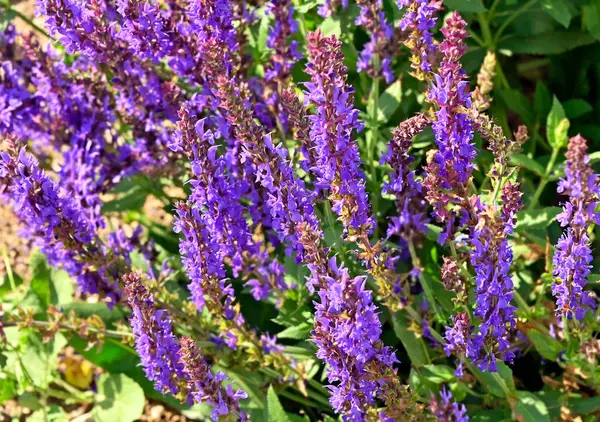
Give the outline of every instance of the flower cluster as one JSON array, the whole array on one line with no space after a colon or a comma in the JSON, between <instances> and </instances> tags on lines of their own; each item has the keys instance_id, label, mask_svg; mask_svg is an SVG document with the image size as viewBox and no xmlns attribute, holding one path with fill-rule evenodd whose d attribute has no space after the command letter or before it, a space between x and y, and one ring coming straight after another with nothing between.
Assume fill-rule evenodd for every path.
<instances>
[{"instance_id":1,"label":"flower cluster","mask_svg":"<svg viewBox=\"0 0 600 422\"><path fill-rule=\"evenodd\" d=\"M357 3L360 7L360 13L354 24L363 26L369 34L370 38L361 51L357 63L357 70L360 72L365 71L369 76L376 77L382 75L387 83L394 81L394 75L391 69L391 46L394 35L394 29L387 21L384 13L382 9L382 4L381 0L358 0Z\"/></svg>"},{"instance_id":2,"label":"flower cluster","mask_svg":"<svg viewBox=\"0 0 600 422\"><path fill-rule=\"evenodd\" d=\"M590 264L593 258L588 230L591 224L600 224L600 213L596 210L600 199L600 179L592 170L587 153L587 141L579 135L570 139L566 156L565 177L560 180L557 192L569 196L569 201L564 204L563 212L557 218L561 225L568 228L557 243L553 261L554 268L553 273L557 280L552 287L552 293L556 297L557 313L567 317L582 320L589 309L593 309L597 306L593 292L584 290L590 270Z\"/></svg>"},{"instance_id":3,"label":"flower cluster","mask_svg":"<svg viewBox=\"0 0 600 422\"><path fill-rule=\"evenodd\" d=\"M315 182L318 187L328 190L333 211L337 213L349 238L356 238L370 232L374 224L365 187L365 177L360 167L360 158L357 144L352 138L353 131L361 131L364 125L358 119L358 110L354 108L353 88L346 84L347 70L343 63L344 57L341 51L341 43L335 36L325 37L319 32L308 34L308 61L305 72L311 76L311 82L305 83L306 91L305 102L309 102L316 107L315 114L310 116L311 124L310 136L317 160L313 168L316 178Z\"/></svg>"},{"instance_id":4,"label":"flower cluster","mask_svg":"<svg viewBox=\"0 0 600 422\"><path fill-rule=\"evenodd\" d=\"M467 411L465 405L459 405L456 401L452 401L452 393L443 387L440 393L441 400L440 402L435 394L431 393L431 398L429 406L429 409L439 422L468 422L469 418L467 415Z\"/></svg>"}]
</instances>

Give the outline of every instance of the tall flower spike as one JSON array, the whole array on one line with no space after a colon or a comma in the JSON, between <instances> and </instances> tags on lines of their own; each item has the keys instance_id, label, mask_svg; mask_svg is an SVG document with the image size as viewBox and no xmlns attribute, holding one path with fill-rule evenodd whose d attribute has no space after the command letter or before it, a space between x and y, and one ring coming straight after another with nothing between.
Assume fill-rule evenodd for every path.
<instances>
[{"instance_id":1,"label":"tall flower spike","mask_svg":"<svg viewBox=\"0 0 600 422\"><path fill-rule=\"evenodd\" d=\"M508 235L513 231L517 213L522 207L518 183L507 182L502 189L502 205L500 213L477 202L473 207L478 219L470 233L470 239L473 250L471 254L471 263L475 270L475 285L476 304L474 315L482 319L477 333L468 342L467 356L482 370L497 371L496 358L512 362L514 354L510 347L510 336L516 325L516 319L514 315L514 308L511 304L514 288L510 271L513 258L512 249L508 241Z\"/></svg>"},{"instance_id":2,"label":"tall flower spike","mask_svg":"<svg viewBox=\"0 0 600 422\"><path fill-rule=\"evenodd\" d=\"M153 382L157 391L174 395L181 393L185 396L187 387L182 365L179 358L179 346L177 338L172 331L170 318L166 311L155 309L154 300L145 284L142 275L135 273L130 273L124 276L125 290L128 302L132 310L132 315L130 321L135 338L137 352L140 357L141 363L147 378Z\"/></svg>"},{"instance_id":3,"label":"tall flower spike","mask_svg":"<svg viewBox=\"0 0 600 422\"><path fill-rule=\"evenodd\" d=\"M435 0L398 0L398 5L399 9L406 8L406 11L400 23L400 29L408 33L404 43L410 50L412 54L410 59L413 70L412 75L419 80L431 80L431 73L434 69L438 47L432 35L431 31L435 26L437 18L436 14L441 10L441 1Z\"/></svg>"},{"instance_id":4,"label":"tall flower spike","mask_svg":"<svg viewBox=\"0 0 600 422\"><path fill-rule=\"evenodd\" d=\"M363 26L371 38L364 46L360 53L356 68L360 72L365 72L372 77L378 77L382 74L388 84L394 80L394 75L391 69L391 59L388 46L393 38L394 34L393 27L387 22L385 14L382 9L382 4L381 0L358 0L357 3L360 7L360 13L354 24Z\"/></svg>"},{"instance_id":5,"label":"tall flower spike","mask_svg":"<svg viewBox=\"0 0 600 422\"><path fill-rule=\"evenodd\" d=\"M319 31L308 34L308 61L305 72L311 76L311 82L306 83L306 90L305 102L314 104L316 108L315 114L310 116L311 124L310 135L316 155L314 170L316 177L315 183L321 188L328 190L333 211L337 213L349 239L354 239L370 233L375 223L370 211L370 207L365 185L365 177L360 167L360 158L357 144L352 138L353 130L360 131L364 124L358 120L358 110L354 108L354 89L346 84L347 70L343 63L344 58L341 48L341 42L333 36L325 37Z\"/></svg>"},{"instance_id":6,"label":"tall flower spike","mask_svg":"<svg viewBox=\"0 0 600 422\"><path fill-rule=\"evenodd\" d=\"M477 77L477 86L473 94L473 107L480 112L486 110L490 107L492 100L490 94L493 88L493 78L495 75L494 71L496 64L496 56L494 52L488 51L485 57Z\"/></svg>"},{"instance_id":7,"label":"tall flower spike","mask_svg":"<svg viewBox=\"0 0 600 422\"><path fill-rule=\"evenodd\" d=\"M98 293L111 304L118 303L121 293L117 282L123 267L121 258L112 256L97 237L95 231L82 207L71 195L62 193L57 184L53 181L40 169L37 161L34 157L27 154L24 148L18 151L14 139L9 141L9 151L0 153L0 193L13 203L13 207L24 228L24 234L34 240L34 245L39 246L52 266L62 266L72 277L76 278L79 287L83 293L92 294Z\"/></svg>"},{"instance_id":8,"label":"tall flower spike","mask_svg":"<svg viewBox=\"0 0 600 422\"><path fill-rule=\"evenodd\" d=\"M442 64L429 93L430 100L437 106L433 128L438 148L428 160L427 173L424 183L428 200L434 208L434 215L439 223L446 223L446 229L437 241L443 244L452 232L456 213L448 209L450 204L464 199L467 195L467 185L471 177L476 151L472 142L473 132L471 119L461 111L471 106L468 82L464 80L466 75L459 62L466 49L465 39L467 35L465 22L455 11L447 20L442 32L445 38L439 48L443 55Z\"/></svg>"},{"instance_id":9,"label":"tall flower spike","mask_svg":"<svg viewBox=\"0 0 600 422\"><path fill-rule=\"evenodd\" d=\"M560 315L581 320L590 309L595 309L597 305L595 296L592 292L584 290L591 267L593 258L588 230L591 225L600 223L600 213L596 211L600 198L600 180L598 175L594 173L589 163L589 156L587 152L587 142L582 136L578 135L570 139L566 156L565 177L559 181L558 193L567 195L570 200L563 205L563 211L557 218L562 227L568 227L557 243L553 261L553 274L556 279L551 291L556 298L556 312Z\"/></svg>"}]
</instances>

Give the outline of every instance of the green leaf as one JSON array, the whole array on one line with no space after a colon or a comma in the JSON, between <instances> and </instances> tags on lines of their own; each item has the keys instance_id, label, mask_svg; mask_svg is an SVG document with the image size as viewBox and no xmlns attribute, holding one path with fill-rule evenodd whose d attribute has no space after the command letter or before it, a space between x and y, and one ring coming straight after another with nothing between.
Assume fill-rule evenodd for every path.
<instances>
[{"instance_id":1,"label":"green leaf","mask_svg":"<svg viewBox=\"0 0 600 422\"><path fill-rule=\"evenodd\" d=\"M589 414L597 412L600 412L600 395L595 397L587 398L581 398L573 399L569 400L569 407L577 413L580 414Z\"/></svg>"},{"instance_id":2,"label":"green leaf","mask_svg":"<svg viewBox=\"0 0 600 422\"><path fill-rule=\"evenodd\" d=\"M323 21L319 27L323 35L327 36L336 35L338 38L341 34L341 22L339 17L330 16L323 20Z\"/></svg>"},{"instance_id":3,"label":"green leaf","mask_svg":"<svg viewBox=\"0 0 600 422\"><path fill-rule=\"evenodd\" d=\"M64 410L60 407L56 405L51 405L44 409L37 410L30 415L27 419L28 422L66 422L70 420Z\"/></svg>"},{"instance_id":4,"label":"green leaf","mask_svg":"<svg viewBox=\"0 0 600 422\"><path fill-rule=\"evenodd\" d=\"M400 311L393 315L392 321L393 327L396 334L404 346L411 361L412 366L417 367L422 367L431 363L431 360L429 356L427 346L422 338L418 338L413 331L408 330L406 311Z\"/></svg>"},{"instance_id":5,"label":"green leaf","mask_svg":"<svg viewBox=\"0 0 600 422\"><path fill-rule=\"evenodd\" d=\"M600 40L600 0L592 0L589 4L583 5L582 8L582 17L583 25L592 36L598 40Z\"/></svg>"},{"instance_id":6,"label":"green leaf","mask_svg":"<svg viewBox=\"0 0 600 422\"><path fill-rule=\"evenodd\" d=\"M565 115L564 109L558 99L554 96L552 107L547 118L547 129L546 127L548 142L555 148L560 148L566 145L568 141L568 132L569 122Z\"/></svg>"},{"instance_id":7,"label":"green leaf","mask_svg":"<svg viewBox=\"0 0 600 422\"><path fill-rule=\"evenodd\" d=\"M549 112L551 108L552 104L552 96L542 81L537 81L536 88L534 98L534 111L538 117L545 117Z\"/></svg>"},{"instance_id":8,"label":"green leaf","mask_svg":"<svg viewBox=\"0 0 600 422\"><path fill-rule=\"evenodd\" d=\"M292 339L303 340L308 339L310 335L310 331L313 329L313 325L305 322L304 322L299 325L289 327L277 334L277 337L282 338L287 338Z\"/></svg>"},{"instance_id":9,"label":"green leaf","mask_svg":"<svg viewBox=\"0 0 600 422\"><path fill-rule=\"evenodd\" d=\"M517 113L521 117L523 121L527 126L531 126L534 122L534 116L531 105L529 101L519 90L513 89L506 89L501 91L500 91L503 99L509 109Z\"/></svg>"},{"instance_id":10,"label":"green leaf","mask_svg":"<svg viewBox=\"0 0 600 422\"><path fill-rule=\"evenodd\" d=\"M455 380L454 371L452 368L446 365L427 365L421 369L421 375L426 379L436 384L448 383Z\"/></svg>"},{"instance_id":11,"label":"green leaf","mask_svg":"<svg viewBox=\"0 0 600 422\"><path fill-rule=\"evenodd\" d=\"M310 1L294 2L297 3L302 3L294 7L295 10L298 14L303 15L310 11L320 3L318 0L308 0Z\"/></svg>"},{"instance_id":12,"label":"green leaf","mask_svg":"<svg viewBox=\"0 0 600 422\"><path fill-rule=\"evenodd\" d=\"M29 265L31 272L31 289L40 300L40 304L43 309L47 308L51 301L50 272L50 268L43 253L37 250L30 256Z\"/></svg>"},{"instance_id":13,"label":"green leaf","mask_svg":"<svg viewBox=\"0 0 600 422\"><path fill-rule=\"evenodd\" d=\"M401 79L398 79L388 87L382 94L379 99L378 104L377 119L383 123L387 123L399 107L402 97L402 88Z\"/></svg>"},{"instance_id":14,"label":"green leaf","mask_svg":"<svg viewBox=\"0 0 600 422\"><path fill-rule=\"evenodd\" d=\"M12 379L6 378L0 378L0 404L4 403L7 400L11 399L15 396L17 392L17 388L16 383ZM2 365L3 369L6 365Z\"/></svg>"},{"instance_id":15,"label":"green leaf","mask_svg":"<svg viewBox=\"0 0 600 422\"><path fill-rule=\"evenodd\" d=\"M93 419L99 422L131 422L139 419L143 413L145 400L143 389L134 381L123 374L103 374L98 378L97 387L98 392L95 396L95 405L92 411Z\"/></svg>"},{"instance_id":16,"label":"green leaf","mask_svg":"<svg viewBox=\"0 0 600 422\"><path fill-rule=\"evenodd\" d=\"M31 380L35 386L42 388L47 388L52 379L52 375L57 368L58 364L57 358L59 353L67 343L66 339L62 334L58 333L48 343L43 343L40 337L34 333L29 333L27 348L21 358L22 368L26 373L26 378Z\"/></svg>"},{"instance_id":17,"label":"green leaf","mask_svg":"<svg viewBox=\"0 0 600 422\"><path fill-rule=\"evenodd\" d=\"M548 335L544 334L537 330L533 329L526 332L528 337L542 357L549 360L553 361L557 361L560 353L563 349L561 343L557 340Z\"/></svg>"},{"instance_id":18,"label":"green leaf","mask_svg":"<svg viewBox=\"0 0 600 422\"><path fill-rule=\"evenodd\" d=\"M543 401L533 393L525 391L518 391L518 397L519 399L515 406L515 413L520 416L519 420L523 422L550 422L549 412Z\"/></svg>"},{"instance_id":19,"label":"green leaf","mask_svg":"<svg viewBox=\"0 0 600 422\"><path fill-rule=\"evenodd\" d=\"M549 225L555 220L556 216L562 212L562 208L558 207L546 207L546 208L530 210L523 210L517 214L517 218L516 231L528 231L532 229L543 229Z\"/></svg>"},{"instance_id":20,"label":"green leaf","mask_svg":"<svg viewBox=\"0 0 600 422\"><path fill-rule=\"evenodd\" d=\"M566 117L570 119L574 119L580 117L593 111L593 107L586 101L582 99L570 99L563 104L564 109Z\"/></svg>"},{"instance_id":21,"label":"green leaf","mask_svg":"<svg viewBox=\"0 0 600 422\"><path fill-rule=\"evenodd\" d=\"M597 151L590 154L589 153L590 160L590 164L594 164L595 163L600 162L600 151Z\"/></svg>"},{"instance_id":22,"label":"green leaf","mask_svg":"<svg viewBox=\"0 0 600 422\"><path fill-rule=\"evenodd\" d=\"M267 407L268 421L271 422L290 422L290 421L281 404L271 384L268 389L267 398Z\"/></svg>"},{"instance_id":23,"label":"green leaf","mask_svg":"<svg viewBox=\"0 0 600 422\"><path fill-rule=\"evenodd\" d=\"M542 0L541 4L543 9L553 18L562 25L567 29L571 20L572 16L569 6L566 0Z\"/></svg>"},{"instance_id":24,"label":"green leaf","mask_svg":"<svg viewBox=\"0 0 600 422\"><path fill-rule=\"evenodd\" d=\"M134 210L140 210L144 205L149 192L141 187L136 185L124 195L116 199L104 203L102 207L102 213L117 212L122 212Z\"/></svg>"},{"instance_id":25,"label":"green leaf","mask_svg":"<svg viewBox=\"0 0 600 422\"><path fill-rule=\"evenodd\" d=\"M488 10L483 4L481 0L447 0L443 3L447 8L461 12L471 12L475 13L484 12Z\"/></svg>"},{"instance_id":26,"label":"green leaf","mask_svg":"<svg viewBox=\"0 0 600 422\"><path fill-rule=\"evenodd\" d=\"M500 43L498 47L499 50L508 50L515 54L553 55L563 53L585 45L593 44L596 40L591 36L581 32L558 31L527 37L512 37Z\"/></svg>"},{"instance_id":27,"label":"green leaf","mask_svg":"<svg viewBox=\"0 0 600 422\"><path fill-rule=\"evenodd\" d=\"M257 38L257 49L260 55L264 54L268 50L267 45L267 39L270 26L271 16L264 13L260 21Z\"/></svg>"},{"instance_id":28,"label":"green leaf","mask_svg":"<svg viewBox=\"0 0 600 422\"><path fill-rule=\"evenodd\" d=\"M488 390L492 394L499 397L506 398L508 393L512 393L516 390L512 374L512 370L503 362L499 361L497 365L498 372L494 373L482 371L470 364L468 364L469 368L480 381Z\"/></svg>"},{"instance_id":29,"label":"green leaf","mask_svg":"<svg viewBox=\"0 0 600 422\"><path fill-rule=\"evenodd\" d=\"M540 177L544 175L545 171L543 166L533 159L524 154L514 153L510 157L511 164L517 166L528 169L536 174Z\"/></svg>"}]
</instances>

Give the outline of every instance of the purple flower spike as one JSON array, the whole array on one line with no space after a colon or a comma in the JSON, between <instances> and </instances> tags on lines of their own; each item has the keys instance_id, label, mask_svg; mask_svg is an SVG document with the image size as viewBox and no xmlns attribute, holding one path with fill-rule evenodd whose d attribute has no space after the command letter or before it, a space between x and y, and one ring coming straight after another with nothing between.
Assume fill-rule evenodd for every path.
<instances>
[{"instance_id":1,"label":"purple flower spike","mask_svg":"<svg viewBox=\"0 0 600 422\"><path fill-rule=\"evenodd\" d=\"M557 278L552 287L552 292L556 299L557 307L556 311L558 315L564 315L570 319L574 317L578 320L582 320L588 311L597 307L594 292L584 291L591 268L593 258L590 239L587 233L591 224L600 224L600 213L596 211L600 196L600 180L598 175L594 173L589 163L589 156L587 152L587 142L582 136L578 135L570 139L566 156L565 177L559 181L558 193L569 196L569 201L564 204L562 213L558 215L557 219L563 227L568 227L557 243L553 261L554 268L553 275Z\"/></svg>"}]
</instances>

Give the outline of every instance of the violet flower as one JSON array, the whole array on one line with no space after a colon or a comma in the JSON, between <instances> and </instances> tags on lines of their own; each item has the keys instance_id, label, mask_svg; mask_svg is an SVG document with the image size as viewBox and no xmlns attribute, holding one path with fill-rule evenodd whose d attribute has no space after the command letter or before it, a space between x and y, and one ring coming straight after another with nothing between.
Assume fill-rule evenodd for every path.
<instances>
[{"instance_id":1,"label":"violet flower","mask_svg":"<svg viewBox=\"0 0 600 422\"><path fill-rule=\"evenodd\" d=\"M394 75L391 69L391 57L389 45L394 35L393 27L388 23L385 14L382 9L382 4L381 0L358 0L357 3L360 7L360 13L354 24L363 26L371 38L364 46L359 55L357 63L357 70L360 72L365 72L372 77L378 77L382 75L387 83L391 83L394 79Z\"/></svg>"},{"instance_id":2,"label":"violet flower","mask_svg":"<svg viewBox=\"0 0 600 422\"><path fill-rule=\"evenodd\" d=\"M557 192L569 196L569 201L563 205L563 212L556 217L559 222L566 230L557 243L553 261L553 275L557 278L552 287L552 292L556 299L556 311L558 315L563 315L570 319L574 317L578 320L582 320L587 312L596 308L596 300L593 292L584 290L587 283L587 278L591 271L591 264L593 257L588 230L591 225L600 223L600 212L596 211L599 202L600 192L600 181L598 175L594 173L589 163L589 156L587 152L587 142L582 136L578 135L570 139L566 155L565 178L560 179Z\"/></svg>"},{"instance_id":3,"label":"violet flower","mask_svg":"<svg viewBox=\"0 0 600 422\"><path fill-rule=\"evenodd\" d=\"M431 393L431 399L429 405L429 409L438 422L468 422L469 418L467 415L467 410L465 406L459 404L455 401L452 401L452 393L444 386L440 392L441 401L438 400L437 396L433 393Z\"/></svg>"}]
</instances>

